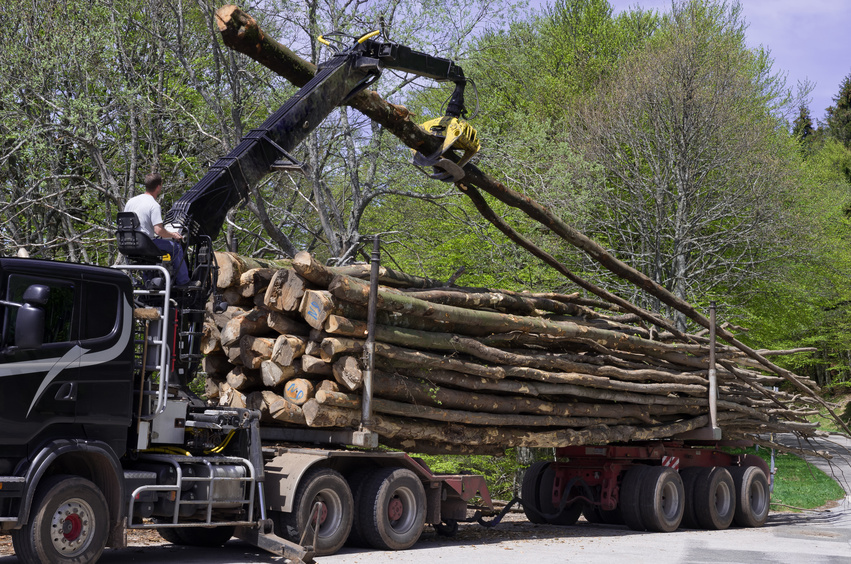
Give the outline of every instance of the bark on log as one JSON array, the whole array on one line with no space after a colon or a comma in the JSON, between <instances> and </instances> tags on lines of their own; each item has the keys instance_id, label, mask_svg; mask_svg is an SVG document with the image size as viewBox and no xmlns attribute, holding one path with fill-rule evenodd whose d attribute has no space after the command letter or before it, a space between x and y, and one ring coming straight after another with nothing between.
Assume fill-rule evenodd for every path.
<instances>
[{"instance_id":1,"label":"bark on log","mask_svg":"<svg viewBox=\"0 0 851 564\"><path fill-rule=\"evenodd\" d=\"M243 297L248 297L252 298L258 294L265 291L268 286L273 275L279 269L271 268L256 268L243 273L240 277L238 286L240 293Z\"/></svg>"},{"instance_id":2,"label":"bark on log","mask_svg":"<svg viewBox=\"0 0 851 564\"><path fill-rule=\"evenodd\" d=\"M289 267L292 261L287 259L279 260L269 260L252 258L228 252L215 252L216 261L219 268L217 282L217 287L223 289L239 285L241 275L252 269L261 268L271 268L276 269Z\"/></svg>"}]
</instances>

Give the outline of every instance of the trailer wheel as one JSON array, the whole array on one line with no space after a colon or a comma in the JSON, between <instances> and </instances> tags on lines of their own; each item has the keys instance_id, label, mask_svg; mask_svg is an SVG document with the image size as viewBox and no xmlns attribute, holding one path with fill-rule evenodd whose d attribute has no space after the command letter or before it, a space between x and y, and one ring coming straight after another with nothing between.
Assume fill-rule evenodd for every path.
<instances>
[{"instance_id":1,"label":"trailer wheel","mask_svg":"<svg viewBox=\"0 0 851 564\"><path fill-rule=\"evenodd\" d=\"M423 484L413 472L407 469L390 467L379 470L364 483L358 513L360 532L364 540L376 549L389 550L404 550L414 545L420 537L425 524L426 500Z\"/></svg>"},{"instance_id":2,"label":"trailer wheel","mask_svg":"<svg viewBox=\"0 0 851 564\"><path fill-rule=\"evenodd\" d=\"M305 542L310 545L313 541L312 515L315 519L314 510L317 504L319 526L314 549L317 556L330 555L336 553L344 544L351 530L353 518L353 498L348 484L341 474L331 468L314 468L306 473L299 483L293 501L293 511L289 513L281 513L279 517L280 535L294 542L300 542L302 536L306 530L310 529Z\"/></svg>"},{"instance_id":3,"label":"trailer wheel","mask_svg":"<svg viewBox=\"0 0 851 564\"><path fill-rule=\"evenodd\" d=\"M684 509L681 527L691 529L698 529L700 526L697 521L694 504L694 486L703 468L697 467L689 467L680 471L680 476L684 486Z\"/></svg>"},{"instance_id":4,"label":"trailer wheel","mask_svg":"<svg viewBox=\"0 0 851 564\"><path fill-rule=\"evenodd\" d=\"M766 521L768 516L770 503L770 492L767 478L762 469L756 466L732 467L728 468L735 486L736 498L736 505L734 520L737 525L744 527L761 527Z\"/></svg>"},{"instance_id":5,"label":"trailer wheel","mask_svg":"<svg viewBox=\"0 0 851 564\"><path fill-rule=\"evenodd\" d=\"M20 529L12 531L13 548L20 561L26 564L71 564L79 562L96 562L105 548L109 526L109 510L104 496L97 486L88 480L76 476L61 475L47 478L38 487L33 504L29 523Z\"/></svg>"},{"instance_id":6,"label":"trailer wheel","mask_svg":"<svg viewBox=\"0 0 851 564\"><path fill-rule=\"evenodd\" d=\"M360 468L347 476L347 480L349 484L353 497L353 501L354 513L357 514L358 508L362 505L363 493L363 487L368 478L377 470L374 468ZM370 547L365 540L361 531L361 524L360 519L353 519L352 527L346 543L347 545L355 547Z\"/></svg>"},{"instance_id":7,"label":"trailer wheel","mask_svg":"<svg viewBox=\"0 0 851 564\"><path fill-rule=\"evenodd\" d=\"M191 527L172 529L181 541L173 544L200 547L220 547L233 537L235 526L218 526L216 527Z\"/></svg>"},{"instance_id":8,"label":"trailer wheel","mask_svg":"<svg viewBox=\"0 0 851 564\"><path fill-rule=\"evenodd\" d=\"M633 530L642 531L646 529L643 519L641 508L641 493L644 487L645 479L650 468L647 466L639 464L627 470L620 486L620 500L621 514L625 524Z\"/></svg>"},{"instance_id":9,"label":"trailer wheel","mask_svg":"<svg viewBox=\"0 0 851 564\"><path fill-rule=\"evenodd\" d=\"M553 486L556 475L555 467L551 462L544 470L539 483L538 498L538 505L544 515L545 522L552 525L565 526L574 525L580 517L584 504L578 501L568 505L558 512L558 507L553 504L552 497Z\"/></svg>"},{"instance_id":10,"label":"trailer wheel","mask_svg":"<svg viewBox=\"0 0 851 564\"><path fill-rule=\"evenodd\" d=\"M647 530L657 532L673 532L678 528L682 519L684 510L684 488L683 483L678 472L668 467L659 466L649 468L644 479L643 486L639 493L642 522Z\"/></svg>"},{"instance_id":11,"label":"trailer wheel","mask_svg":"<svg viewBox=\"0 0 851 564\"><path fill-rule=\"evenodd\" d=\"M526 471L523 478L521 489L521 496L523 503L524 512L528 520L534 524L543 524L547 522L543 517L539 501L539 494L541 478L544 472L550 463L546 461L538 461L531 465Z\"/></svg>"},{"instance_id":12,"label":"trailer wheel","mask_svg":"<svg viewBox=\"0 0 851 564\"><path fill-rule=\"evenodd\" d=\"M701 528L713 530L722 530L729 527L733 519L736 507L735 486L732 478L728 470L722 467L712 467L702 469L694 485L694 508L697 521Z\"/></svg>"}]
</instances>

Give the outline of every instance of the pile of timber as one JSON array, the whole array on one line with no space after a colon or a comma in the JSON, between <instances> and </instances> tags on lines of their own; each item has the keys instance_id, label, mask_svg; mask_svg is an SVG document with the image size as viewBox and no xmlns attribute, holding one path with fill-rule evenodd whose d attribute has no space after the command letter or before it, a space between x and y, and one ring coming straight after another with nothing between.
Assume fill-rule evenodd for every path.
<instances>
[{"instance_id":1,"label":"pile of timber","mask_svg":"<svg viewBox=\"0 0 851 564\"><path fill-rule=\"evenodd\" d=\"M688 335L686 340L648 327L615 304L571 294L538 294L456 287L382 268L378 298L371 430L379 434L382 444L416 453L500 452L511 446L546 447L666 438L709 426L709 340L702 335ZM207 398L212 404L259 409L265 424L329 429L356 429L360 426L370 266L324 267L308 253L300 253L292 261L260 262L228 253L216 253L220 267L219 284L230 307L223 314L209 311L202 345ZM784 432L813 435L817 426L806 419L815 413L813 397L774 390L784 379L759 370L760 365L733 346L716 346L718 387L717 418L725 438L751 438L757 433Z\"/></svg>"}]
</instances>

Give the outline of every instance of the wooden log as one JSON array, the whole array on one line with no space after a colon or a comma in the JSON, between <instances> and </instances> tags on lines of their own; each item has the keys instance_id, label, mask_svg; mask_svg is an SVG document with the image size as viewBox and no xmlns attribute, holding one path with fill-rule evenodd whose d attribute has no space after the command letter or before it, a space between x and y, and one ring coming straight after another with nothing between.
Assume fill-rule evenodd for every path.
<instances>
[{"instance_id":1,"label":"wooden log","mask_svg":"<svg viewBox=\"0 0 851 564\"><path fill-rule=\"evenodd\" d=\"M305 290L317 288L292 269L282 269L275 273L271 280L264 296L264 303L271 309L284 312L291 311L297 311L301 303Z\"/></svg>"},{"instance_id":2,"label":"wooden log","mask_svg":"<svg viewBox=\"0 0 851 564\"><path fill-rule=\"evenodd\" d=\"M271 359L281 366L288 366L293 364L296 359L303 355L308 341L306 337L294 335L280 335L275 340L271 355Z\"/></svg>"},{"instance_id":3,"label":"wooden log","mask_svg":"<svg viewBox=\"0 0 851 564\"><path fill-rule=\"evenodd\" d=\"M239 291L238 285L222 289L222 296L225 302L230 306L239 307L249 309L255 304L251 298L243 297Z\"/></svg>"},{"instance_id":4,"label":"wooden log","mask_svg":"<svg viewBox=\"0 0 851 564\"><path fill-rule=\"evenodd\" d=\"M306 374L318 376L333 376L332 365L322 359L311 355L305 354L300 357L302 371Z\"/></svg>"},{"instance_id":5,"label":"wooden log","mask_svg":"<svg viewBox=\"0 0 851 564\"><path fill-rule=\"evenodd\" d=\"M301 425L306 425L306 420L304 416L302 407L288 401L284 398L279 396L269 407L270 414L273 419L280 422Z\"/></svg>"},{"instance_id":6,"label":"wooden log","mask_svg":"<svg viewBox=\"0 0 851 564\"><path fill-rule=\"evenodd\" d=\"M223 345L222 349L231 365L240 365L240 366L244 364L242 359L241 352L242 352L238 341L232 345L228 346Z\"/></svg>"},{"instance_id":7,"label":"wooden log","mask_svg":"<svg viewBox=\"0 0 851 564\"><path fill-rule=\"evenodd\" d=\"M305 349L304 355L315 357L321 356L321 342L314 340L309 335L309 339Z\"/></svg>"},{"instance_id":8,"label":"wooden log","mask_svg":"<svg viewBox=\"0 0 851 564\"><path fill-rule=\"evenodd\" d=\"M695 415L705 413L706 409L696 405L653 406L636 403L602 403L556 402L530 397L476 393L445 387L446 384L466 388L477 379L459 374L421 371L423 377L417 378L398 373L391 374L378 370L373 373L374 396L416 404L437 406L449 409L504 414L532 414L568 417L593 417L625 420L634 419L649 423L659 415ZM500 384L511 382L504 379Z\"/></svg>"},{"instance_id":9,"label":"wooden log","mask_svg":"<svg viewBox=\"0 0 851 564\"><path fill-rule=\"evenodd\" d=\"M261 268L269 268L274 269L287 268L292 264L290 259L275 260L259 259L250 257L242 256L235 253L225 252L216 252L215 256L218 267L217 287L223 289L239 285L241 275L250 270Z\"/></svg>"},{"instance_id":10,"label":"wooden log","mask_svg":"<svg viewBox=\"0 0 851 564\"><path fill-rule=\"evenodd\" d=\"M312 327L316 329L322 329L328 316L335 312L337 308L330 292L321 290L308 290L304 292L299 311L306 322Z\"/></svg>"},{"instance_id":11,"label":"wooden log","mask_svg":"<svg viewBox=\"0 0 851 564\"><path fill-rule=\"evenodd\" d=\"M343 267L329 267L319 264L310 253L303 251L297 254L293 260L292 266L300 275L322 288L327 288L335 275L341 274L369 280L371 265L354 265ZM401 272L388 269L384 267L379 267L379 283L387 286L411 288L435 288L445 286L443 282L431 279L411 275Z\"/></svg>"},{"instance_id":12,"label":"wooden log","mask_svg":"<svg viewBox=\"0 0 851 564\"><path fill-rule=\"evenodd\" d=\"M467 425L480 425L514 427L549 427L580 428L595 425L605 425L629 423L633 421L617 418L568 417L549 415L496 414L479 412L452 410L429 406L411 404L378 398L374 398L372 404L374 411L391 415L451 423L461 423ZM361 396L350 394L321 391L316 393L316 401L321 404L352 409L359 409Z\"/></svg>"},{"instance_id":13,"label":"wooden log","mask_svg":"<svg viewBox=\"0 0 851 564\"><path fill-rule=\"evenodd\" d=\"M207 375L220 376L223 380L226 375L233 367L233 365L223 351L218 353L206 355L202 361L202 369Z\"/></svg>"},{"instance_id":14,"label":"wooden log","mask_svg":"<svg viewBox=\"0 0 851 564\"><path fill-rule=\"evenodd\" d=\"M233 388L228 383L223 383L221 387L221 391L219 399L219 405L224 407L245 408L247 398L245 394Z\"/></svg>"},{"instance_id":15,"label":"wooden log","mask_svg":"<svg viewBox=\"0 0 851 564\"><path fill-rule=\"evenodd\" d=\"M270 331L267 320L269 315L266 310L255 308L241 315L238 315L229 320L221 332L220 341L222 346L230 346L239 341L244 335L260 336L268 334Z\"/></svg>"},{"instance_id":16,"label":"wooden log","mask_svg":"<svg viewBox=\"0 0 851 564\"><path fill-rule=\"evenodd\" d=\"M261 362L260 369L263 383L266 387L271 388L277 387L287 381L297 376L299 373L298 366L292 365L282 366L271 360L265 360Z\"/></svg>"},{"instance_id":17,"label":"wooden log","mask_svg":"<svg viewBox=\"0 0 851 564\"><path fill-rule=\"evenodd\" d=\"M294 378L286 383L284 390L284 397L290 402L296 405L302 405L315 396L315 389L312 382L303 378Z\"/></svg>"},{"instance_id":18,"label":"wooden log","mask_svg":"<svg viewBox=\"0 0 851 564\"><path fill-rule=\"evenodd\" d=\"M223 329L230 320L239 315L247 313L250 309L229 305L225 311L217 313L212 310L212 300L208 302L205 314L205 320L211 320L219 330Z\"/></svg>"},{"instance_id":19,"label":"wooden log","mask_svg":"<svg viewBox=\"0 0 851 564\"><path fill-rule=\"evenodd\" d=\"M209 401L214 401L217 405L221 394L221 385L226 382L226 380L208 375L205 379L205 384L204 397Z\"/></svg>"},{"instance_id":20,"label":"wooden log","mask_svg":"<svg viewBox=\"0 0 851 564\"><path fill-rule=\"evenodd\" d=\"M203 332L200 345L200 352L205 355L208 355L222 350L220 340L220 330L212 321L206 321L203 325Z\"/></svg>"},{"instance_id":21,"label":"wooden log","mask_svg":"<svg viewBox=\"0 0 851 564\"><path fill-rule=\"evenodd\" d=\"M263 382L262 376L259 370L247 368L244 366L236 366L227 374L227 383L234 389L242 392L254 390L263 387Z\"/></svg>"},{"instance_id":22,"label":"wooden log","mask_svg":"<svg viewBox=\"0 0 851 564\"><path fill-rule=\"evenodd\" d=\"M305 336L309 335L311 328L300 319L295 319L281 312L275 311L268 311L267 324L270 329L280 334L298 335Z\"/></svg>"},{"instance_id":23,"label":"wooden log","mask_svg":"<svg viewBox=\"0 0 851 564\"><path fill-rule=\"evenodd\" d=\"M363 380L363 374L358 361L355 357L349 356L343 356L333 363L333 375L336 381L347 390L354 391L361 387Z\"/></svg>"},{"instance_id":24,"label":"wooden log","mask_svg":"<svg viewBox=\"0 0 851 564\"><path fill-rule=\"evenodd\" d=\"M257 294L264 293L270 282L273 275L279 269L273 268L256 268L244 272L240 277L238 285L239 291L242 296L252 298Z\"/></svg>"},{"instance_id":25,"label":"wooden log","mask_svg":"<svg viewBox=\"0 0 851 564\"><path fill-rule=\"evenodd\" d=\"M338 392L342 391L339 385L335 380L322 380L316 388L315 387L316 391Z\"/></svg>"},{"instance_id":26,"label":"wooden log","mask_svg":"<svg viewBox=\"0 0 851 564\"><path fill-rule=\"evenodd\" d=\"M255 337L251 335L245 335L239 340L240 357L244 366L248 368L259 369L264 360L270 360L275 342L272 338Z\"/></svg>"},{"instance_id":27,"label":"wooden log","mask_svg":"<svg viewBox=\"0 0 851 564\"><path fill-rule=\"evenodd\" d=\"M704 426L708 423L708 416L704 415L658 426L646 427L628 425L606 426L594 426L577 430L570 429L536 432L523 429L453 424L437 424L378 414L373 414L373 423L369 429L386 438L426 440L444 443L474 445L496 445L504 448L521 446L550 448L563 446L584 445L600 445L615 442L624 442L665 438ZM357 428L360 423L360 414L357 410L331 407L320 403L314 398L301 407L309 427Z\"/></svg>"},{"instance_id":28,"label":"wooden log","mask_svg":"<svg viewBox=\"0 0 851 564\"><path fill-rule=\"evenodd\" d=\"M326 362L332 362L338 358L340 354L361 354L363 350L364 341L360 340L329 337L321 340L320 351L321 359Z\"/></svg>"}]
</instances>

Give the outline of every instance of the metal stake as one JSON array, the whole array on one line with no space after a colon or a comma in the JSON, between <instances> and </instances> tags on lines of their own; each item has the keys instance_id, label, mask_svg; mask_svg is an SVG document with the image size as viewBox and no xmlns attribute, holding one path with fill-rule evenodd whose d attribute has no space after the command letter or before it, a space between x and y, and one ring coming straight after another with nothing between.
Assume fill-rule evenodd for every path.
<instances>
[{"instance_id":1,"label":"metal stake","mask_svg":"<svg viewBox=\"0 0 851 564\"><path fill-rule=\"evenodd\" d=\"M370 290L368 304L367 337L364 349L364 359L365 369L363 374L362 415L361 426L363 431L372 424L372 409L375 333L380 256L380 238L377 234L373 239L373 249L371 256Z\"/></svg>"}]
</instances>

